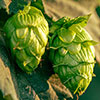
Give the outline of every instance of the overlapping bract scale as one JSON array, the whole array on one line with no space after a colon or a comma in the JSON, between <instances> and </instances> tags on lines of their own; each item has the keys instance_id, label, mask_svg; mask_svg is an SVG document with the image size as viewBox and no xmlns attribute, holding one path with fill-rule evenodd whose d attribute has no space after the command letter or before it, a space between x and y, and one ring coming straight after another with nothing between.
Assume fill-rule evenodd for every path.
<instances>
[{"instance_id":1,"label":"overlapping bract scale","mask_svg":"<svg viewBox=\"0 0 100 100\"><path fill-rule=\"evenodd\" d=\"M48 39L47 36L49 32L48 24L41 11L38 9L34 7L30 6L27 6L23 9L25 10L21 10L16 14L10 18L9 18L4 27L4 31L6 32L6 38L7 44L9 47L11 51L13 57L16 61L19 67L23 70L29 73L33 71L37 67L40 62L41 57L44 53L45 51L45 47L47 43Z\"/></svg>"},{"instance_id":2,"label":"overlapping bract scale","mask_svg":"<svg viewBox=\"0 0 100 100\"><path fill-rule=\"evenodd\" d=\"M58 74L62 82L66 87L70 89L70 91L74 94L82 95L85 91L90 83L92 79L93 74L93 70L95 62L94 57L95 59L94 49L93 45L97 44L96 43L96 42L92 40L91 36L89 34L83 27L82 22L84 25L88 21L88 17L90 16L86 15L88 16L83 16L70 20L72 19L66 19L60 24L58 24L58 28L56 23L60 22L59 21L59 20L52 25L50 29L52 36L50 40L50 49L51 47L50 54L50 59L53 64L54 71ZM54 28L55 26L56 24L56 28ZM64 19L63 17L62 19ZM53 28L53 32L52 30Z\"/></svg>"}]
</instances>

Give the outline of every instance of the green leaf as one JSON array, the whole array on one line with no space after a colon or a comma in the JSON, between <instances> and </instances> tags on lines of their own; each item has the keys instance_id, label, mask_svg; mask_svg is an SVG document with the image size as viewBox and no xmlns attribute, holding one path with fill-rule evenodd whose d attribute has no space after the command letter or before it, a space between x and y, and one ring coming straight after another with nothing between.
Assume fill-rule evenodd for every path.
<instances>
[{"instance_id":1,"label":"green leaf","mask_svg":"<svg viewBox=\"0 0 100 100\"><path fill-rule=\"evenodd\" d=\"M54 23L61 26L62 25L66 22L70 21L70 18L66 16L64 17L63 17Z\"/></svg>"},{"instance_id":2,"label":"green leaf","mask_svg":"<svg viewBox=\"0 0 100 100\"><path fill-rule=\"evenodd\" d=\"M87 40L89 41L85 41L81 44L85 47L92 46L99 44L97 43L100 43L92 40Z\"/></svg>"},{"instance_id":3,"label":"green leaf","mask_svg":"<svg viewBox=\"0 0 100 100\"><path fill-rule=\"evenodd\" d=\"M64 26L65 27L67 28L74 24L78 24L82 27L86 26L89 19L91 15L92 14L87 14L89 15L81 16L77 17L65 23Z\"/></svg>"},{"instance_id":4,"label":"green leaf","mask_svg":"<svg viewBox=\"0 0 100 100\"><path fill-rule=\"evenodd\" d=\"M70 20L70 18L66 16L64 17L63 17L57 21L53 23L53 24L50 28L50 33L54 33L54 31L62 27L64 23Z\"/></svg>"}]
</instances>

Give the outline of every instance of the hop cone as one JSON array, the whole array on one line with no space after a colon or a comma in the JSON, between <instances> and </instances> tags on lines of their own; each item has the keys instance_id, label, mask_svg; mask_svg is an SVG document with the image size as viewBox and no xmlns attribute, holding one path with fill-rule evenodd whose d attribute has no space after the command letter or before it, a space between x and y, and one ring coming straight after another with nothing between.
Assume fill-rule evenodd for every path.
<instances>
[{"instance_id":1,"label":"hop cone","mask_svg":"<svg viewBox=\"0 0 100 100\"><path fill-rule=\"evenodd\" d=\"M17 63L19 67L23 70L27 72L32 72L38 65L40 61L41 57L44 53L45 51L45 47L47 43L48 39L47 37L48 33L48 24L41 11L34 7L28 6L27 6L23 9L25 10L21 10L16 14L7 20L7 21L4 27L4 31L6 32L6 38L7 44L9 47L11 51L11 53L13 57Z\"/></svg>"},{"instance_id":2,"label":"hop cone","mask_svg":"<svg viewBox=\"0 0 100 100\"><path fill-rule=\"evenodd\" d=\"M60 78L62 82L66 87L70 89L70 91L74 94L82 95L85 91L90 83L92 79L94 66L95 61L94 60L95 57L94 50L93 44L94 46L96 43L97 42L93 41L91 37L87 31L83 28L87 23L88 19L89 19L90 15L86 15L88 16L82 16L72 19L65 17L64 17L60 19L51 26L50 31L52 33L52 37L50 39L50 59L53 64L53 66L55 73L57 73Z\"/></svg>"}]
</instances>

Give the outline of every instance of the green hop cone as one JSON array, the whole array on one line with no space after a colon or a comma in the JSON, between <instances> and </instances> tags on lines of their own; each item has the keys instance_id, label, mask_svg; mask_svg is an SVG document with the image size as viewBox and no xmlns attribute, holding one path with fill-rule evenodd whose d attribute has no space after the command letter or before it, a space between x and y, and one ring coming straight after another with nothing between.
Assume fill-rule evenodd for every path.
<instances>
[{"instance_id":1,"label":"green hop cone","mask_svg":"<svg viewBox=\"0 0 100 100\"><path fill-rule=\"evenodd\" d=\"M72 19L65 17L64 17L60 19L51 26L50 31L52 35L50 39L50 53L49 57L52 63L53 63L53 67L56 74L57 73L60 78L62 82L66 87L70 89L70 91L74 94L82 95L85 91L90 83L92 79L94 66L95 62L94 57L95 59L94 49L93 45L97 44L97 42L93 41L91 37L87 31L83 28L87 23L88 19L89 19L90 15L86 15L88 16L82 16Z\"/></svg>"},{"instance_id":2,"label":"green hop cone","mask_svg":"<svg viewBox=\"0 0 100 100\"><path fill-rule=\"evenodd\" d=\"M29 73L33 71L38 65L41 59L41 57L44 53L45 51L45 47L47 43L48 39L47 36L49 32L49 29L48 24L41 11L38 9L34 7L30 6L27 6L23 9L25 10L21 10L16 14L7 20L7 21L4 27L4 30L6 34L6 38L7 44L9 47L11 51L11 53L13 57L16 61L19 67L23 70Z\"/></svg>"}]
</instances>

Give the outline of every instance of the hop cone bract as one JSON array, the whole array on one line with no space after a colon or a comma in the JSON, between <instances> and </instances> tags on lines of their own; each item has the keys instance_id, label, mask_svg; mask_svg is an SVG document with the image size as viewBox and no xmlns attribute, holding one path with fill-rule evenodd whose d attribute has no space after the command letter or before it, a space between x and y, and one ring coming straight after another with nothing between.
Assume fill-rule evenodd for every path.
<instances>
[{"instance_id":1,"label":"hop cone bract","mask_svg":"<svg viewBox=\"0 0 100 100\"><path fill-rule=\"evenodd\" d=\"M86 90L92 79L93 73L94 63L95 63L94 59L95 57L93 44L94 46L96 43L97 42L93 41L91 37L87 31L83 28L87 23L88 19L89 19L90 15L86 15L88 16L82 16L72 19L65 17L62 18L57 21L51 26L50 31L52 33L52 37L50 39L50 56L49 54L50 59L53 64L53 66L55 73L57 73L60 78L62 82L66 87L70 89L70 90L73 94L77 94L79 95L83 94L85 90Z\"/></svg>"},{"instance_id":2,"label":"hop cone bract","mask_svg":"<svg viewBox=\"0 0 100 100\"><path fill-rule=\"evenodd\" d=\"M6 32L6 38L7 44L9 47L11 51L11 53L14 59L17 63L19 67L23 70L27 72L32 72L38 65L40 61L41 57L44 53L45 51L45 47L47 43L48 39L47 37L49 29L48 26L48 24L41 11L38 9L34 7L30 6L27 6L23 9L25 10L21 10L16 14L15 15L8 19L4 27L4 31Z\"/></svg>"}]
</instances>

